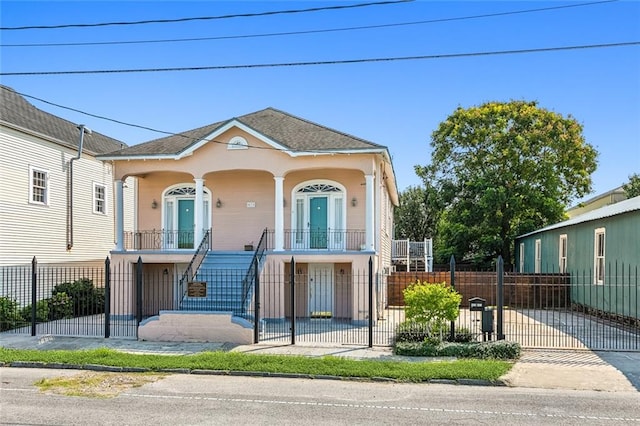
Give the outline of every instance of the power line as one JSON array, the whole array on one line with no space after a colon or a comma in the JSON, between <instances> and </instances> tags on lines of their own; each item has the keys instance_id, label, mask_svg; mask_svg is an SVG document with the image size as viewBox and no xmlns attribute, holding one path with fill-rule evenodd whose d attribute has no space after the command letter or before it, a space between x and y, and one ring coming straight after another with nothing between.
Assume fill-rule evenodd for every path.
<instances>
[{"instance_id":1,"label":"power line","mask_svg":"<svg viewBox=\"0 0 640 426\"><path fill-rule=\"evenodd\" d=\"M34 96L19 92L4 86L0 85L1 89L14 92L16 94L31 99L59 108L71 111L102 120L111 122L126 126L145 130L170 136L176 136L187 139L193 142L201 140L201 138L196 138L180 133L171 132L157 129L141 125L130 123L107 117L87 112L74 108L62 105ZM291 149L284 149L267 146L258 146L247 144L248 148L268 150L273 150L283 152L291 152ZM308 149L304 152L317 153L323 153L326 151L318 150ZM223 145L227 145L229 143L215 140L211 140L209 142Z\"/></svg>"},{"instance_id":2,"label":"power line","mask_svg":"<svg viewBox=\"0 0 640 426\"><path fill-rule=\"evenodd\" d=\"M251 13L196 17L168 19L110 22L83 24L68 24L12 27L0 27L0 30L21 30L44 29L79 28L132 25L153 24L173 23L195 21L218 20L224 19L265 16L284 14L291 14L346 9L385 5L410 2L414 0L389 0L377 2L363 3L348 5L327 6L303 9L296 9Z\"/></svg>"},{"instance_id":3,"label":"power line","mask_svg":"<svg viewBox=\"0 0 640 426\"><path fill-rule=\"evenodd\" d=\"M383 62L391 62L415 60L444 59L472 57L551 52L574 50L633 46L640 45L640 41L625 42L602 44L581 45L511 50L445 54L398 57L372 58L340 60L322 61L257 64L229 65L192 67L148 68L128 69L96 70L50 71L12 72L0 72L0 76L20 76L53 75L106 74L140 73L161 72L173 72L244 69L309 66L328 65L336 65Z\"/></svg>"},{"instance_id":4,"label":"power line","mask_svg":"<svg viewBox=\"0 0 640 426\"><path fill-rule=\"evenodd\" d=\"M167 43L204 41L238 39L266 37L286 36L338 32L397 27L468 20L547 11L570 8L589 6L608 3L616 2L620 0L605 0L593 2L522 10L456 17L396 23L373 25L298 31L223 36L147 40L114 41L94 42L43 43L21 44L0 44L0 47L45 47L113 45L140 44Z\"/></svg>"}]
</instances>

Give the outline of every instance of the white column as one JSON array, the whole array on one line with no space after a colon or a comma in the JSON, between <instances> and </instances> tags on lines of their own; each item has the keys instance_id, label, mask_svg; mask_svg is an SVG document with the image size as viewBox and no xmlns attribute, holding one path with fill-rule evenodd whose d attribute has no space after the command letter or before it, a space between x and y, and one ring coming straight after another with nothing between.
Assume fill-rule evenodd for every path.
<instances>
[{"instance_id":1,"label":"white column","mask_svg":"<svg viewBox=\"0 0 640 426\"><path fill-rule=\"evenodd\" d=\"M367 250L374 250L374 221L375 217L374 212L374 175L365 175L366 191L365 214L365 224L366 246Z\"/></svg>"},{"instance_id":2,"label":"white column","mask_svg":"<svg viewBox=\"0 0 640 426\"><path fill-rule=\"evenodd\" d=\"M195 178L195 191L194 214L194 248L197 248L200 243L202 239L204 234L203 230L204 224L204 185L203 187L204 180L200 178Z\"/></svg>"},{"instance_id":3,"label":"white column","mask_svg":"<svg viewBox=\"0 0 640 426\"><path fill-rule=\"evenodd\" d=\"M274 251L284 251L284 206L283 187L284 177L274 176L275 184L275 232Z\"/></svg>"},{"instance_id":4,"label":"white column","mask_svg":"<svg viewBox=\"0 0 640 426\"><path fill-rule=\"evenodd\" d=\"M115 232L116 244L115 251L124 251L124 208L123 204L124 200L123 193L123 180L115 180L115 196L116 212L115 210L116 218L116 227Z\"/></svg>"}]
</instances>

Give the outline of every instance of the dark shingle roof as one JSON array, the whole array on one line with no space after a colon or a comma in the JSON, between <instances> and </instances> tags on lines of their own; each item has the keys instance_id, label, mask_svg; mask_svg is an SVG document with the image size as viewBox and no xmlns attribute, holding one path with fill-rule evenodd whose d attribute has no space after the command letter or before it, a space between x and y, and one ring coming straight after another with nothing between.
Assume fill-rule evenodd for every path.
<instances>
[{"instance_id":1,"label":"dark shingle roof","mask_svg":"<svg viewBox=\"0 0 640 426\"><path fill-rule=\"evenodd\" d=\"M273 108L266 109L224 121L218 122L202 127L130 147L111 155L115 156L158 155L174 155L180 153L231 121L236 120L251 129L263 135L289 150L294 151L315 151L320 152L329 151L384 149L386 147L314 123Z\"/></svg>"},{"instance_id":2,"label":"dark shingle roof","mask_svg":"<svg viewBox=\"0 0 640 426\"><path fill-rule=\"evenodd\" d=\"M77 150L79 139L79 131L76 124L41 110L32 105L23 97L7 86L0 85L0 121L53 139L56 143ZM127 144L94 131L90 134L85 134L83 145L84 151L93 154L102 154L118 150Z\"/></svg>"}]
</instances>

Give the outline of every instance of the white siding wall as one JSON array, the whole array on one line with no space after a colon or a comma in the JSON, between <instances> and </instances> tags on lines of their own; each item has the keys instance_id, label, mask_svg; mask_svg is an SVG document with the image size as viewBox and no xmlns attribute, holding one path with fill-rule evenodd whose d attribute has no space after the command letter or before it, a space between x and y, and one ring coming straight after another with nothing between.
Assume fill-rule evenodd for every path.
<instances>
[{"instance_id":1,"label":"white siding wall","mask_svg":"<svg viewBox=\"0 0 640 426\"><path fill-rule=\"evenodd\" d=\"M380 196L380 210L381 214L380 233L380 247L381 269L385 268L390 266L392 254L391 253L393 217L392 204L387 189L385 185L381 185Z\"/></svg>"},{"instance_id":2,"label":"white siding wall","mask_svg":"<svg viewBox=\"0 0 640 426\"><path fill-rule=\"evenodd\" d=\"M85 155L74 163L73 206L74 228L74 244L72 250L67 250L67 173L68 161L78 153L48 141L4 127L0 127L0 265L28 264L35 255L40 263L53 263L82 262L106 258L113 246L114 235L113 216L114 210L112 166ZM49 175L49 206L29 204L29 166L46 170ZM93 182L105 185L107 214L93 214Z\"/></svg>"}]
</instances>

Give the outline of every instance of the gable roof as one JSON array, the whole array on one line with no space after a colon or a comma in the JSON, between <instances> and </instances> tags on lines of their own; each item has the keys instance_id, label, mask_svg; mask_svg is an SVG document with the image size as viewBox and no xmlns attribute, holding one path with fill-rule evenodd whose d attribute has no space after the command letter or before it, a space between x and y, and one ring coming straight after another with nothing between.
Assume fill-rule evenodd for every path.
<instances>
[{"instance_id":1,"label":"gable roof","mask_svg":"<svg viewBox=\"0 0 640 426\"><path fill-rule=\"evenodd\" d=\"M565 221L554 224L526 234L522 235L516 238L521 238L551 230L565 227L582 223L618 215L634 211L640 211L640 196L632 198L599 208L574 217Z\"/></svg>"},{"instance_id":2,"label":"gable roof","mask_svg":"<svg viewBox=\"0 0 640 426\"><path fill-rule=\"evenodd\" d=\"M62 146L77 150L79 141L79 130L76 124L36 108L23 97L7 86L0 85L0 124L43 138ZM83 151L93 155L106 153L117 150L126 145L120 141L94 131L90 134L85 134L83 141Z\"/></svg>"},{"instance_id":3,"label":"gable roof","mask_svg":"<svg viewBox=\"0 0 640 426\"><path fill-rule=\"evenodd\" d=\"M306 120L270 107L262 110L173 135L132 146L117 152L107 155L108 159L123 159L129 157L143 158L148 157L179 157L191 152L210 140L215 141L215 137L229 128L235 125L263 140L274 148L285 151L290 154L307 152L318 153L345 152L386 152L386 147L365 140Z\"/></svg>"}]
</instances>

